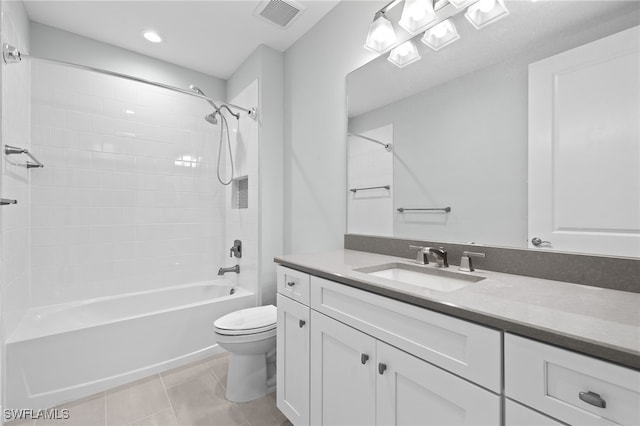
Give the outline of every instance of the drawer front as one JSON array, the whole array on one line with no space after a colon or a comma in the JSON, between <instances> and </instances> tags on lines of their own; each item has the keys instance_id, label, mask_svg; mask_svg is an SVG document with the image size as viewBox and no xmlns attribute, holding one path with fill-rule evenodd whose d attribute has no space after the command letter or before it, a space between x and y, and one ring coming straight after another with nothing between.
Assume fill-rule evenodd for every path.
<instances>
[{"instance_id":1,"label":"drawer front","mask_svg":"<svg viewBox=\"0 0 640 426\"><path fill-rule=\"evenodd\" d=\"M487 388L497 393L501 393L501 332L415 306L327 280L311 276L311 308L345 323L407 352Z\"/></svg>"},{"instance_id":2,"label":"drawer front","mask_svg":"<svg viewBox=\"0 0 640 426\"><path fill-rule=\"evenodd\" d=\"M616 424L634 426L640 425L640 372L586 356L509 334L505 334L505 393L509 397L569 424L592 425L611 425Z\"/></svg>"},{"instance_id":3,"label":"drawer front","mask_svg":"<svg viewBox=\"0 0 640 426\"><path fill-rule=\"evenodd\" d=\"M505 399L505 426L561 426L564 424L537 412L527 407L521 405L508 399Z\"/></svg>"},{"instance_id":4,"label":"drawer front","mask_svg":"<svg viewBox=\"0 0 640 426\"><path fill-rule=\"evenodd\" d=\"M309 294L310 278L309 274L278 265L277 268L277 279L278 293L282 294L308 306L309 304Z\"/></svg>"}]
</instances>

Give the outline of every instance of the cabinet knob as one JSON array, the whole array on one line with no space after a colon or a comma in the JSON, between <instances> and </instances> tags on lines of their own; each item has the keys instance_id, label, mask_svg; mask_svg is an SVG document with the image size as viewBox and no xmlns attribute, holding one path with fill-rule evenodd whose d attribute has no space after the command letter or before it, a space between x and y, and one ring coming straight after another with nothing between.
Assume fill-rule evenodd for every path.
<instances>
[{"instance_id":1,"label":"cabinet knob","mask_svg":"<svg viewBox=\"0 0 640 426\"><path fill-rule=\"evenodd\" d=\"M286 283L288 285L286 286L293 287L296 283L292 281L291 281Z\"/></svg>"},{"instance_id":2,"label":"cabinet knob","mask_svg":"<svg viewBox=\"0 0 640 426\"><path fill-rule=\"evenodd\" d=\"M306 321L301 319L299 321L299 327L302 328L306 323Z\"/></svg>"},{"instance_id":3,"label":"cabinet knob","mask_svg":"<svg viewBox=\"0 0 640 426\"><path fill-rule=\"evenodd\" d=\"M379 363L378 366L378 371L380 375L383 375L385 370L387 369L387 365L384 363Z\"/></svg>"},{"instance_id":4,"label":"cabinet knob","mask_svg":"<svg viewBox=\"0 0 640 426\"><path fill-rule=\"evenodd\" d=\"M361 354L361 364L366 364L369 359L369 355L365 354Z\"/></svg>"},{"instance_id":5,"label":"cabinet knob","mask_svg":"<svg viewBox=\"0 0 640 426\"><path fill-rule=\"evenodd\" d=\"M579 392L579 399L591 405L601 408L606 408L606 401L598 394L591 391L586 392Z\"/></svg>"}]
</instances>

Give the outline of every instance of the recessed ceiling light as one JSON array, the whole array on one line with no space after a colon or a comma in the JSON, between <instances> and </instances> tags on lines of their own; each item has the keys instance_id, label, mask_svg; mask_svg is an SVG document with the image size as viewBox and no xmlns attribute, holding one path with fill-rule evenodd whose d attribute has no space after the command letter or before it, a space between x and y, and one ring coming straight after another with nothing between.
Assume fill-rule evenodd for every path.
<instances>
[{"instance_id":1,"label":"recessed ceiling light","mask_svg":"<svg viewBox=\"0 0 640 426\"><path fill-rule=\"evenodd\" d=\"M153 43L160 43L164 40L162 36L156 32L154 31L149 30L143 32L143 37L147 40Z\"/></svg>"}]
</instances>

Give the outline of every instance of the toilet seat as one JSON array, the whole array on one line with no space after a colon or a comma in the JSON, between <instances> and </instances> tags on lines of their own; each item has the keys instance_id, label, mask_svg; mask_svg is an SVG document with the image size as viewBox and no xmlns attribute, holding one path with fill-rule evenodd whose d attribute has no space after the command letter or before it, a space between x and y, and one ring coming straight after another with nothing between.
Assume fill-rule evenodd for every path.
<instances>
[{"instance_id":1,"label":"toilet seat","mask_svg":"<svg viewBox=\"0 0 640 426\"><path fill-rule=\"evenodd\" d=\"M223 316L214 322L214 327L217 334L229 336L239 336L264 333L275 330L277 319L277 308L272 305L268 305L244 309L233 312Z\"/></svg>"}]
</instances>

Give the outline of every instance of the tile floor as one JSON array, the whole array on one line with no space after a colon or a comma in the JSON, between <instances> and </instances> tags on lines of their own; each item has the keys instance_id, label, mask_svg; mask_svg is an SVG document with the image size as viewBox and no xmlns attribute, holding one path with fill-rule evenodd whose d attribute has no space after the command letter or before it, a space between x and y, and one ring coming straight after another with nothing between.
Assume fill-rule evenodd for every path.
<instances>
[{"instance_id":1,"label":"tile floor","mask_svg":"<svg viewBox=\"0 0 640 426\"><path fill-rule=\"evenodd\" d=\"M9 426L235 426L292 426L285 417L275 406L275 392L252 402L240 403L231 403L225 399L226 374L228 362L228 354L222 354L197 363L159 374L76 401L57 407L69 409L70 418L66 420L13 421L5 424Z\"/></svg>"}]
</instances>

